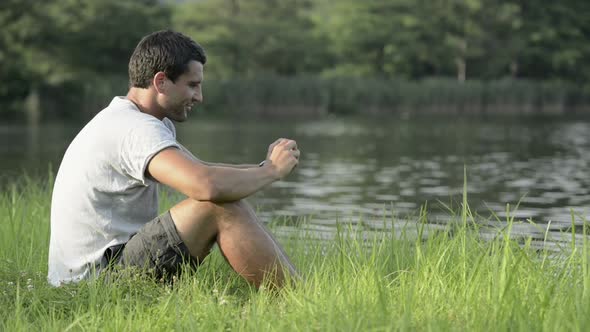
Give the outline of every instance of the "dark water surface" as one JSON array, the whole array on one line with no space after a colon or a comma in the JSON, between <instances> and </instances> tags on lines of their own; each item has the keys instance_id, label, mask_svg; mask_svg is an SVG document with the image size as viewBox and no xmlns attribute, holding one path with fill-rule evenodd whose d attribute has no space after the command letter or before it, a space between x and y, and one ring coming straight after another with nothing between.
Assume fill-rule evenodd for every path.
<instances>
[{"instance_id":1,"label":"dark water surface","mask_svg":"<svg viewBox=\"0 0 590 332\"><path fill-rule=\"evenodd\" d=\"M385 118L368 120L335 118L307 120L282 120L207 119L196 117L185 123L177 125L179 140L202 160L231 163L257 163L265 157L267 146L278 137L296 138L302 153L300 165L293 174L250 199L264 220L277 216L286 216L294 224L303 217L310 218L315 231L330 230L336 221L355 222L361 220L367 225L379 228L384 218L415 219L422 204L428 203L429 221L434 224L445 223L451 216L444 205L459 210L464 183L464 168L467 172L468 201L473 212L479 215L478 220L494 220L493 214L502 220L507 218L506 205L510 205L510 215L519 220L532 220L542 228L523 225L522 233L542 233L547 228L556 231L569 228L574 212L578 225L589 215L590 197L590 121L549 118L481 118L477 119L443 118L417 119ZM24 169L32 173L46 172L50 162L56 170L67 144L82 126L53 123L34 128L0 124L0 171L4 180L22 174ZM518 210L513 210L520 200Z\"/></svg>"}]
</instances>

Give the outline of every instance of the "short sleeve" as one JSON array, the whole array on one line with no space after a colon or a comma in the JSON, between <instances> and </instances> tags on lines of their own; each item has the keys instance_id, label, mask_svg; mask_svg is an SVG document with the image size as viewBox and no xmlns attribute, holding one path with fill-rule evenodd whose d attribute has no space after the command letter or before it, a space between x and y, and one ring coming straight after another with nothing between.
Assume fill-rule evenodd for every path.
<instances>
[{"instance_id":1,"label":"short sleeve","mask_svg":"<svg viewBox=\"0 0 590 332\"><path fill-rule=\"evenodd\" d=\"M174 138L175 140L176 138L176 130L174 125L172 121L167 118L164 118L162 121L162 122L171 132Z\"/></svg>"},{"instance_id":2,"label":"short sleeve","mask_svg":"<svg viewBox=\"0 0 590 332\"><path fill-rule=\"evenodd\" d=\"M175 138L175 133L173 129L169 128L160 120L153 118L139 123L126 133L121 141L119 149L120 164L122 171L129 176L147 186L145 172L150 161L157 153L166 148L171 147L181 148Z\"/></svg>"}]
</instances>

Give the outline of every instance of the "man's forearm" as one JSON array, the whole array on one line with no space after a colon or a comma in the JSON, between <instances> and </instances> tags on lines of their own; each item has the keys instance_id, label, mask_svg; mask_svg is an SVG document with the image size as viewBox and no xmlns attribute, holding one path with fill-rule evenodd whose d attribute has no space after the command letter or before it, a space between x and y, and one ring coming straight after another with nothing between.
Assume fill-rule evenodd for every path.
<instances>
[{"instance_id":1,"label":"man's forearm","mask_svg":"<svg viewBox=\"0 0 590 332\"><path fill-rule=\"evenodd\" d=\"M261 165L233 165L210 163L201 161L181 145L181 153L177 153L175 149L164 150L156 155L150 163L149 171L157 180L174 188L194 199L202 201L223 202L236 201L248 197L275 181L289 174L298 161L299 152L294 141L284 139L276 143L272 150L272 155L267 156L268 161Z\"/></svg>"},{"instance_id":2,"label":"man's forearm","mask_svg":"<svg viewBox=\"0 0 590 332\"><path fill-rule=\"evenodd\" d=\"M221 167L231 168L242 169L256 168L260 166L257 164L234 164L214 163L200 161L206 165L210 166Z\"/></svg>"},{"instance_id":3,"label":"man's forearm","mask_svg":"<svg viewBox=\"0 0 590 332\"><path fill-rule=\"evenodd\" d=\"M236 201L250 196L278 179L276 173L270 165L259 167L257 165L247 168L240 168L220 166L211 166L207 173L208 181L213 184L214 189L211 195L210 201L219 203L223 202Z\"/></svg>"}]
</instances>

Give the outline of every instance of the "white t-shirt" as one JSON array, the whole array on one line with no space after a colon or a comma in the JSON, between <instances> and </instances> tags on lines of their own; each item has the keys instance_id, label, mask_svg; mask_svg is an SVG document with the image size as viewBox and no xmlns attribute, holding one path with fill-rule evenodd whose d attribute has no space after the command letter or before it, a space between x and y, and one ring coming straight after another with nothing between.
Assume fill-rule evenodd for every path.
<instances>
[{"instance_id":1,"label":"white t-shirt","mask_svg":"<svg viewBox=\"0 0 590 332\"><path fill-rule=\"evenodd\" d=\"M106 249L111 246L124 243L146 223L158 215L158 183L145 176L147 166L152 157L163 149L174 146L180 148L172 122L166 118L161 121L150 115L143 113L130 101L123 97L115 97L108 107L95 116L80 132L68 147L58 171L53 190L51 212L51 231L48 267L48 279L51 284L57 286L64 282L73 282L90 277L100 269L100 261Z\"/></svg>"}]
</instances>

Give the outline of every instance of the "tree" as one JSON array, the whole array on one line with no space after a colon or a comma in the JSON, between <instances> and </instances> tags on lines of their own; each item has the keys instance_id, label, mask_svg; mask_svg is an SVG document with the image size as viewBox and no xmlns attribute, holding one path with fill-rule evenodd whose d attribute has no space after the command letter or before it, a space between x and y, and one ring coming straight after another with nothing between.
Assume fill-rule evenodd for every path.
<instances>
[{"instance_id":1,"label":"tree","mask_svg":"<svg viewBox=\"0 0 590 332\"><path fill-rule=\"evenodd\" d=\"M127 62L134 47L142 36L152 31L169 26L170 15L167 7L162 5L156 0L133 1L129 0L50 0L42 2L30 0L5 0L0 8L0 21L4 29L0 33L0 75L11 77L10 84L0 88L0 101L20 102L26 95L38 96L40 87L49 85L53 86L68 85L67 95L75 95L83 91L85 85L93 85L107 76L116 74L124 77L127 70Z\"/></svg>"},{"instance_id":2,"label":"tree","mask_svg":"<svg viewBox=\"0 0 590 332\"><path fill-rule=\"evenodd\" d=\"M526 40L526 48L521 67L522 75L531 78L567 78L582 82L590 80L590 65L586 59L590 59L590 3L586 1L570 0L565 0L558 2L549 2L539 6L533 5L525 1L521 1L521 5L524 24L523 28Z\"/></svg>"},{"instance_id":3,"label":"tree","mask_svg":"<svg viewBox=\"0 0 590 332\"><path fill-rule=\"evenodd\" d=\"M235 75L250 77L264 73L270 73L282 75L294 75L312 70L317 64L316 55L321 48L317 39L312 36L312 23L307 14L311 4L310 0L206 0L197 2L187 2L176 8L174 15L174 27L190 35L203 45L210 55L207 70L213 77L227 78Z\"/></svg>"},{"instance_id":4,"label":"tree","mask_svg":"<svg viewBox=\"0 0 590 332\"><path fill-rule=\"evenodd\" d=\"M0 87L0 103L6 107L0 107L0 111L6 111L16 104L17 101L21 100L28 94L30 82L38 79L35 74L30 63L24 55L28 53L34 42L42 36L45 22L43 13L44 5L33 6L33 0L5 0L0 5L0 24L2 28L0 35L0 77L4 78L3 83Z\"/></svg>"},{"instance_id":5,"label":"tree","mask_svg":"<svg viewBox=\"0 0 590 332\"><path fill-rule=\"evenodd\" d=\"M85 0L53 0L47 7L47 17L53 24L53 28L46 33L45 39L36 44L36 54L40 51L45 58L55 63L50 68L58 68L62 74L50 69L45 73L56 81L71 78L84 79L90 75L98 75L122 74L126 73L128 60L135 46L141 37L151 32L168 27L170 20L170 16L168 8L159 4L157 0L103 0L99 1Z\"/></svg>"}]
</instances>

